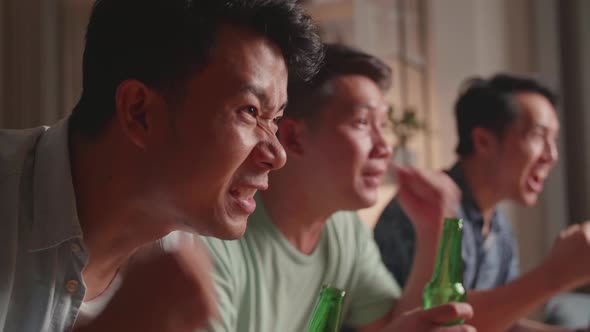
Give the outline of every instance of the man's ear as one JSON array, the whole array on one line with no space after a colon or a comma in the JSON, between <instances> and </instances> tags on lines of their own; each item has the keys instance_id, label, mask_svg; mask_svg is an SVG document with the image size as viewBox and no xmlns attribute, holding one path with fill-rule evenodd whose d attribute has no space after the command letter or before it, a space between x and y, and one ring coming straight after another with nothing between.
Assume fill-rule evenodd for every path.
<instances>
[{"instance_id":1,"label":"man's ear","mask_svg":"<svg viewBox=\"0 0 590 332\"><path fill-rule=\"evenodd\" d=\"M131 79L121 82L117 88L115 96L116 113L116 117L123 131L135 145L141 149L146 149L148 137L152 133L153 129L154 114L152 108L154 100L159 95L140 81Z\"/></svg>"},{"instance_id":2,"label":"man's ear","mask_svg":"<svg viewBox=\"0 0 590 332\"><path fill-rule=\"evenodd\" d=\"M299 156L303 155L304 151L304 146L303 142L304 136L308 129L304 121L287 117L284 117L279 124L279 128L277 134L279 140L281 144L288 154L295 156Z\"/></svg>"},{"instance_id":3,"label":"man's ear","mask_svg":"<svg viewBox=\"0 0 590 332\"><path fill-rule=\"evenodd\" d=\"M490 156L495 153L498 147L498 138L493 132L488 129L481 127L477 127L472 130L471 134L471 138L473 143L474 153L478 155L485 156Z\"/></svg>"}]
</instances>

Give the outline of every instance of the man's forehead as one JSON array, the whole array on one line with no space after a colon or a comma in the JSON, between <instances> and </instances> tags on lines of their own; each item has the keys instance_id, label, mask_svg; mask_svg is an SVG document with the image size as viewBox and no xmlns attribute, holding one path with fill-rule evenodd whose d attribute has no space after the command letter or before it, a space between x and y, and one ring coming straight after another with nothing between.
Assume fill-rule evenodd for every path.
<instances>
[{"instance_id":1,"label":"man's forehead","mask_svg":"<svg viewBox=\"0 0 590 332\"><path fill-rule=\"evenodd\" d=\"M265 37L260 34L248 29L243 29L229 25L225 25L220 28L215 45L212 50L208 64L204 70L214 79L221 79L226 85L248 92L259 92L275 85L286 91L288 73L285 60L280 49Z\"/></svg>"},{"instance_id":2,"label":"man's forehead","mask_svg":"<svg viewBox=\"0 0 590 332\"><path fill-rule=\"evenodd\" d=\"M559 122L550 120L546 118L536 118L532 117L530 113L523 112L519 116L515 121L510 124L507 129L523 135L535 130L539 130L539 129L548 134L557 135L560 129Z\"/></svg>"},{"instance_id":3,"label":"man's forehead","mask_svg":"<svg viewBox=\"0 0 590 332\"><path fill-rule=\"evenodd\" d=\"M365 103L361 103L353 104L353 108L359 110L367 110L373 112L383 113L387 113L389 108L386 102L381 100L376 100Z\"/></svg>"},{"instance_id":4,"label":"man's forehead","mask_svg":"<svg viewBox=\"0 0 590 332\"><path fill-rule=\"evenodd\" d=\"M539 93L533 92L518 93L514 98L514 103L518 112L517 119L523 122L537 123L538 122L545 123L558 121L555 108L551 102L546 97Z\"/></svg>"},{"instance_id":5,"label":"man's forehead","mask_svg":"<svg viewBox=\"0 0 590 332\"><path fill-rule=\"evenodd\" d=\"M254 59L261 53L270 53L274 56L280 57L284 62L285 60L282 51L278 45L262 34L252 29L236 25L226 24L222 24L218 29L211 53L211 56L221 58L225 61L229 60L234 62L242 60L242 56L237 55L242 54L251 55Z\"/></svg>"},{"instance_id":6,"label":"man's forehead","mask_svg":"<svg viewBox=\"0 0 590 332\"><path fill-rule=\"evenodd\" d=\"M379 88L376 83L367 77L360 75L340 75L327 82L327 87L324 87L324 90L328 91L336 98L343 100L347 100L348 103L352 103L373 108L378 108L385 105L383 92Z\"/></svg>"}]
</instances>

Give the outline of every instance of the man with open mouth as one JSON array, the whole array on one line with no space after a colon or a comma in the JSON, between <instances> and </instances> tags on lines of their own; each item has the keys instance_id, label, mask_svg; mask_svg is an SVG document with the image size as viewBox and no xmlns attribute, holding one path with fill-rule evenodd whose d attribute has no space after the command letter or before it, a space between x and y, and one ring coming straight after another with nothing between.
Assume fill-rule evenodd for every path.
<instances>
[{"instance_id":1,"label":"man with open mouth","mask_svg":"<svg viewBox=\"0 0 590 332\"><path fill-rule=\"evenodd\" d=\"M560 128L556 110L556 96L551 90L532 79L500 74L488 79L475 78L466 82L455 107L459 142L456 151L460 160L447 172L463 192L459 216L464 220L463 246L464 284L468 289L479 290L488 297L481 302L487 304L486 315L475 315L474 326L489 326L500 321L493 316L511 317L515 322L559 292L573 289L590 281L590 265L573 257L590 257L590 249L587 243L590 236L589 223L569 227L557 241L550 255L539 267L519 278L519 270L517 246L510 224L498 208L500 202L507 200L526 206L534 205L543 189L544 182L558 159L556 142ZM403 286L408 277L415 249L415 232L412 223L395 198L385 209L373 231L386 265ZM554 327L521 318L513 327L518 331L564 331ZM590 298L586 308L580 308L583 320L586 325L590 304ZM469 293L468 297L474 302L479 295ZM510 301L502 298L508 294ZM489 321L484 320L489 312Z\"/></svg>"}]
</instances>

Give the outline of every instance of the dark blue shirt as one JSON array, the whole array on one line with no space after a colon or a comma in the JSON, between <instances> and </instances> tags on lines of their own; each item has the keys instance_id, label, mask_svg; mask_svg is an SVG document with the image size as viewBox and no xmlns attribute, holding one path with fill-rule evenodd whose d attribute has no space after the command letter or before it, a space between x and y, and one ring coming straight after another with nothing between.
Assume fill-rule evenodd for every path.
<instances>
[{"instance_id":1,"label":"dark blue shirt","mask_svg":"<svg viewBox=\"0 0 590 332\"><path fill-rule=\"evenodd\" d=\"M462 200L459 215L464 221L463 233L462 252L464 267L464 285L469 289L485 289L497 287L504 284L517 277L519 268L517 248L510 223L497 208L492 215L488 236L482 237L483 217L465 180L460 166L456 164L448 173L462 191ZM413 225L395 197L388 205L379 219L374 231L375 239L379 247L384 263L403 288L410 272L415 250L415 233Z\"/></svg>"}]
</instances>

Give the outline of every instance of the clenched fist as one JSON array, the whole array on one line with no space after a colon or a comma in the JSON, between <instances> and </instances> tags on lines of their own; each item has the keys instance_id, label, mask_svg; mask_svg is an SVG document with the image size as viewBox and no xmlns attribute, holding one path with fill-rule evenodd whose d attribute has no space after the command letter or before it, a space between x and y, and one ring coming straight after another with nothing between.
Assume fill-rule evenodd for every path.
<instances>
[{"instance_id":1,"label":"clenched fist","mask_svg":"<svg viewBox=\"0 0 590 332\"><path fill-rule=\"evenodd\" d=\"M418 236L429 234L436 236L442 228L444 217L456 217L461 199L461 191L450 177L443 172L427 171L404 167L396 167L396 175L398 180L399 186L398 198L401 206L410 219L413 223L416 229Z\"/></svg>"},{"instance_id":2,"label":"clenched fist","mask_svg":"<svg viewBox=\"0 0 590 332\"><path fill-rule=\"evenodd\" d=\"M572 225L562 231L556 240L551 251L544 264L547 268L549 273L553 273L558 280L558 287L567 290L582 286L590 282L590 220L584 223Z\"/></svg>"},{"instance_id":3,"label":"clenched fist","mask_svg":"<svg viewBox=\"0 0 590 332\"><path fill-rule=\"evenodd\" d=\"M178 332L193 331L198 328L206 325L210 318L216 314L215 290L210 275L210 264L206 249L197 240L182 243L169 252L161 252L156 256L152 256L129 267L121 287L105 309L103 313L88 325L75 331L78 332L119 331L168 332Z\"/></svg>"}]
</instances>

